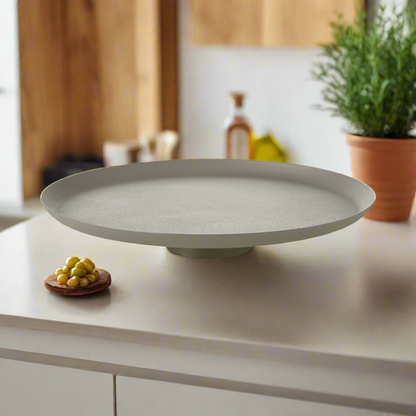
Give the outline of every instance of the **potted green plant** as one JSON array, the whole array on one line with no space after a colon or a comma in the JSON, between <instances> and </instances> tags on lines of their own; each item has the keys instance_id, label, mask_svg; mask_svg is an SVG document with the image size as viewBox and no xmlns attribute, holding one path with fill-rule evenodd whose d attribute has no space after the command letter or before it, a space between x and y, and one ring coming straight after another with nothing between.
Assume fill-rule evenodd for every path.
<instances>
[{"instance_id":1,"label":"potted green plant","mask_svg":"<svg viewBox=\"0 0 416 416\"><path fill-rule=\"evenodd\" d=\"M315 78L323 83L322 97L326 105L318 108L330 111L332 115L344 118L349 123L349 133L346 138L350 148L353 176L371 186L376 192L377 200L365 217L381 221L398 221L405 220L409 217L416 189L416 141L411 133L416 121L416 31L415 16L410 7L399 13L395 10L387 16L385 8L381 6L375 12L372 18L368 20L365 12L361 12L353 23L348 24L341 17L331 24L333 36L332 42L322 45L322 54L315 64L312 73Z\"/></svg>"}]
</instances>

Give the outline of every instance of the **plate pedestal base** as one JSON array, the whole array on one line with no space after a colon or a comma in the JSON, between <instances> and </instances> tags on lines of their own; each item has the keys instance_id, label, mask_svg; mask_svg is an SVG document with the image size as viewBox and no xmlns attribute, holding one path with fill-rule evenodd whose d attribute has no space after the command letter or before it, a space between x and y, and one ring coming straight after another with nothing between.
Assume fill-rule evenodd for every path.
<instances>
[{"instance_id":1,"label":"plate pedestal base","mask_svg":"<svg viewBox=\"0 0 416 416\"><path fill-rule=\"evenodd\" d=\"M205 259L213 259L226 258L238 256L246 253L250 251L253 247L243 248L237 248L215 249L205 249L171 248L167 247L168 251L176 255L187 257Z\"/></svg>"}]
</instances>

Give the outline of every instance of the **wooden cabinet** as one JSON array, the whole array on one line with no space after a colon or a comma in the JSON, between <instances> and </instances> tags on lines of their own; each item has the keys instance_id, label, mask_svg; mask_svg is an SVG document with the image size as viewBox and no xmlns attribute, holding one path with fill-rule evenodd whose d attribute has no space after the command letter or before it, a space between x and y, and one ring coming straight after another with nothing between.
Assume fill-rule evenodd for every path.
<instances>
[{"instance_id":1,"label":"wooden cabinet","mask_svg":"<svg viewBox=\"0 0 416 416\"><path fill-rule=\"evenodd\" d=\"M41 170L68 154L77 155L101 154L104 140L133 139L158 132L161 125L161 98L159 26L159 0L70 0L18 0L21 103L23 188L25 198L37 196L41 189Z\"/></svg>"},{"instance_id":2,"label":"wooden cabinet","mask_svg":"<svg viewBox=\"0 0 416 416\"><path fill-rule=\"evenodd\" d=\"M113 390L113 376L109 374L104 374L93 372L50 366L3 359L0 359L0 416L20 416L24 415L37 416L71 416L75 415L84 416L110 416L114 415Z\"/></svg>"},{"instance_id":3,"label":"wooden cabinet","mask_svg":"<svg viewBox=\"0 0 416 416\"><path fill-rule=\"evenodd\" d=\"M116 377L117 389L117 416L129 416L133 415L142 416L227 416L231 415L246 416L274 416L278 415L291 416L378 416L387 415L378 412L314 403L291 400L252 394L163 382L123 377Z\"/></svg>"},{"instance_id":4,"label":"wooden cabinet","mask_svg":"<svg viewBox=\"0 0 416 416\"><path fill-rule=\"evenodd\" d=\"M314 47L319 43L329 41L331 31L328 23L336 18L339 13L343 14L346 20L350 21L354 18L357 8L364 6L364 0L191 0L191 34L193 43L197 44L281 47Z\"/></svg>"}]
</instances>

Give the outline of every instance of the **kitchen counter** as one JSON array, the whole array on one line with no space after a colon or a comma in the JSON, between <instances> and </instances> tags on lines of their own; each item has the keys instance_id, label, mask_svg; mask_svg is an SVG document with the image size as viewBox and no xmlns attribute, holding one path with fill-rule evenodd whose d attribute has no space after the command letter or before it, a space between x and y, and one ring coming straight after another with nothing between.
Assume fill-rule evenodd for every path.
<instances>
[{"instance_id":1,"label":"kitchen counter","mask_svg":"<svg viewBox=\"0 0 416 416\"><path fill-rule=\"evenodd\" d=\"M131 341L163 337L164 342L186 341L188 346L214 340L218 344L235 343L255 347L282 347L416 363L416 222L392 224L362 220L350 227L335 233L310 240L272 246L258 247L248 254L230 259L210 260L190 259L172 255L164 248L114 242L79 233L62 225L46 214L0 234L0 263L4 271L0 275L0 322L7 325L45 329L59 325L60 331L87 335L93 331L102 336ZM91 257L98 266L111 272L113 283L110 290L98 295L77 299L60 297L46 291L43 286L43 278L65 263L66 256Z\"/></svg>"},{"instance_id":2,"label":"kitchen counter","mask_svg":"<svg viewBox=\"0 0 416 416\"><path fill-rule=\"evenodd\" d=\"M104 340L126 346L126 351L135 344L185 351L199 353L218 354L245 360L282 361L301 365L327 366L346 371L377 371L403 378L403 385L410 389L416 387L416 220L400 223L378 223L364 219L341 231L314 239L272 246L257 247L245 255L229 259L201 260L175 256L162 247L144 246L111 241L85 235L64 226L45 214L8 229L0 234L0 331L0 357L20 359L13 351L20 350L53 357L53 350L45 342L52 333L57 344L62 336ZM66 258L72 255L91 258L97 266L110 271L113 283L109 290L96 295L77 298L64 298L48 292L43 288L43 278L64 264ZM350 406L389 410L388 403L397 403L391 409L403 414L416 414L416 394L408 396L406 388L395 396L396 392L363 394L333 391L328 387L325 394L343 394L351 398ZM35 339L35 334L45 334L44 342L36 337L35 347L18 347L23 339ZM65 347L59 355L78 360L85 359L80 355L65 352ZM140 365L114 359L113 364L136 368ZM377 399L385 399L384 407L361 401ZM309 386L285 386L312 391L313 377ZM166 364L155 370L180 371ZM255 379L241 375L241 381L257 383ZM225 374L217 373L209 376L225 379ZM265 374L259 374L259 380L268 380ZM108 361L104 356L93 361ZM352 397L362 400L357 404Z\"/></svg>"}]
</instances>

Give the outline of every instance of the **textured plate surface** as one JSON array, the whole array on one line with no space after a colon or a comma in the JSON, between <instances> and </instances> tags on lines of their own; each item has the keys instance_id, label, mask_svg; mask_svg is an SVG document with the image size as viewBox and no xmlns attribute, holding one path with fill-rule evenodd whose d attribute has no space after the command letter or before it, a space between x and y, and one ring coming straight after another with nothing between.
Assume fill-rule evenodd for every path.
<instances>
[{"instance_id":1,"label":"textured plate surface","mask_svg":"<svg viewBox=\"0 0 416 416\"><path fill-rule=\"evenodd\" d=\"M71 176L49 186L42 194L41 199L49 213L62 223L83 232L101 237L128 242L183 248L227 248L271 244L308 238L328 233L352 224L364 215L375 201L375 194L368 186L349 177L332 172L303 166L268 162L208 159L204 160L184 160L136 164L99 169Z\"/></svg>"}]
</instances>

